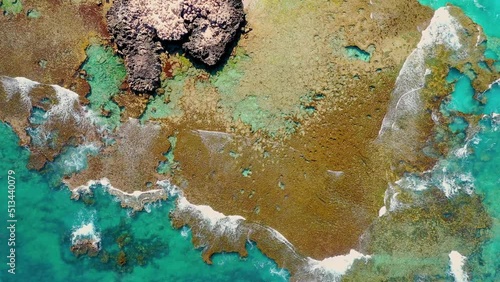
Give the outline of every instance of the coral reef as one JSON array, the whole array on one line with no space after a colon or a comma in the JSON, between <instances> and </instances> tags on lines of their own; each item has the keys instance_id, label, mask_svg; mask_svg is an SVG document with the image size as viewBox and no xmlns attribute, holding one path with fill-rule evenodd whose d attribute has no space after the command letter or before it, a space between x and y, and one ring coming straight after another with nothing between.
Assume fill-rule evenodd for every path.
<instances>
[{"instance_id":1,"label":"coral reef","mask_svg":"<svg viewBox=\"0 0 500 282\"><path fill-rule=\"evenodd\" d=\"M81 187L79 186L88 187L94 181L105 179L109 179L108 183L124 192L131 193L138 191L152 190L161 176L156 170L160 162L165 161L166 157L163 154L169 150L170 144L168 138L170 132L158 124L148 123L143 125L137 120L131 119L120 126L112 135L108 136L111 144L103 148L100 156L89 156L88 169L72 176L64 181L73 189ZM128 195L119 193L111 189L110 193L117 196L121 199L124 206L136 206L131 199L135 197L127 197L132 195ZM148 198L146 193L136 199L139 204L144 197Z\"/></svg>"},{"instance_id":2,"label":"coral reef","mask_svg":"<svg viewBox=\"0 0 500 282\"><path fill-rule=\"evenodd\" d=\"M129 76L128 81L132 89L138 92L148 92L158 88L161 70L159 52L163 49L157 39L164 41L185 41L182 46L192 56L209 65L215 65L225 52L227 45L236 37L237 31L244 19L243 6L241 0L214 0L208 1L186 0L157 1L121 0L115 2L107 14L108 26L110 32L114 37L118 47L125 56ZM189 34L188 39L184 38Z\"/></svg>"}]
</instances>

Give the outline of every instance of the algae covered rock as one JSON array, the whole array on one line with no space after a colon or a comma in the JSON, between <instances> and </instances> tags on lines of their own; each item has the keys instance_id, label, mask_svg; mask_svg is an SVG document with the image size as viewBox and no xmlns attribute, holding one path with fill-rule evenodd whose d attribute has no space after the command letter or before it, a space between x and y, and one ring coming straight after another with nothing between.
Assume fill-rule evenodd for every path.
<instances>
[{"instance_id":1,"label":"algae covered rock","mask_svg":"<svg viewBox=\"0 0 500 282\"><path fill-rule=\"evenodd\" d=\"M108 28L113 36L118 47L125 57L129 76L128 81L131 88L136 91L141 92L151 91L158 87L161 70L159 54L162 50L161 41L172 41L182 43L184 50L197 59L208 65L214 65L219 62L226 50L227 45L234 40L244 19L243 5L241 0L211 0L207 1L195 0L169 0L165 1L155 0L150 1L132 0L117 0L107 14Z\"/></svg>"}]
</instances>

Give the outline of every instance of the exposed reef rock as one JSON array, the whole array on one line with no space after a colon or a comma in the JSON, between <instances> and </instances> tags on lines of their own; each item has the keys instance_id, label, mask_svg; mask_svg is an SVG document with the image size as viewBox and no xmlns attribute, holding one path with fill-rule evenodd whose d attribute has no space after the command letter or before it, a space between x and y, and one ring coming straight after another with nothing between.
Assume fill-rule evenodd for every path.
<instances>
[{"instance_id":1,"label":"exposed reef rock","mask_svg":"<svg viewBox=\"0 0 500 282\"><path fill-rule=\"evenodd\" d=\"M168 138L170 132L166 129L157 124L150 123L140 124L138 120L131 119L125 123L111 136L113 140L113 145L105 147L101 150L101 156L90 156L88 159L88 168L85 170L73 175L64 181L72 190L81 186L87 187L97 183L88 180L101 180L98 184L107 185L111 185L129 194L118 195L121 194L115 189L110 189L110 193L118 197L121 201L123 206L128 206L133 208L141 206L137 203L145 203L146 198L156 198L145 194L140 197L135 191L145 191L154 189L155 183L163 178L156 170L159 163L166 160L164 154L171 147ZM103 183L102 179L106 179Z\"/></svg>"},{"instance_id":2,"label":"exposed reef rock","mask_svg":"<svg viewBox=\"0 0 500 282\"><path fill-rule=\"evenodd\" d=\"M85 224L83 224L72 232L71 239L72 246L71 244L70 250L77 256L84 255L92 256L96 256L99 252L101 248L101 242L100 233L96 232L94 224L92 222Z\"/></svg>"},{"instance_id":3,"label":"exposed reef rock","mask_svg":"<svg viewBox=\"0 0 500 282\"><path fill-rule=\"evenodd\" d=\"M129 1L125 0L115 2L115 4L109 11L107 16L108 22L108 28L110 33L114 35L116 43L125 56L128 73L128 83L133 90L141 92L150 91L154 90L159 84L159 76L161 72L161 66L158 54L162 47L152 40L156 33L152 26L148 25L140 16L141 12L132 5L137 1ZM150 14L148 9L144 9L144 13Z\"/></svg>"},{"instance_id":4,"label":"exposed reef rock","mask_svg":"<svg viewBox=\"0 0 500 282\"><path fill-rule=\"evenodd\" d=\"M72 194L71 198L75 200L80 200L80 198L93 197L94 193L93 191L98 185L102 185L106 192L115 197L121 204L122 208L130 208L135 211L140 211L144 209L145 205L157 202L158 201L167 199L167 194L163 186L163 182L160 181L156 183L159 189L144 191L139 191L137 190L131 193L125 192L112 186L109 179L105 178L98 180L90 180L85 184L77 187L72 189Z\"/></svg>"},{"instance_id":5,"label":"exposed reef rock","mask_svg":"<svg viewBox=\"0 0 500 282\"><path fill-rule=\"evenodd\" d=\"M212 0L208 1L194 0L177 0L161 1L157 0L144 2L139 0L121 0L115 2L107 14L108 28L113 36L118 47L125 56L129 76L128 81L132 89L139 92L152 91L158 86L161 69L159 54L161 47L159 40L164 41L182 41L184 49L192 56L209 65L215 65L222 57L228 44L236 37L237 31L244 19L243 5L241 0Z\"/></svg>"},{"instance_id":6,"label":"exposed reef rock","mask_svg":"<svg viewBox=\"0 0 500 282\"><path fill-rule=\"evenodd\" d=\"M183 13L183 17L188 24L188 29L192 31L187 42L183 44L183 48L188 51L191 55L209 65L215 65L220 59L224 53L227 45L235 38L237 31L244 19L243 6L241 0L191 0L184 2Z\"/></svg>"}]
</instances>

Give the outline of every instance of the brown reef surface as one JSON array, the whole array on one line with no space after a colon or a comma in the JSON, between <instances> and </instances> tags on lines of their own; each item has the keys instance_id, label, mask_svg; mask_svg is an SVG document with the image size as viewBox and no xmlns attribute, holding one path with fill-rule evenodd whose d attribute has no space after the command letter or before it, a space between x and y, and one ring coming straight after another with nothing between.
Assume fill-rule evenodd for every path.
<instances>
[{"instance_id":1,"label":"brown reef surface","mask_svg":"<svg viewBox=\"0 0 500 282\"><path fill-rule=\"evenodd\" d=\"M264 227L268 226L283 234L295 247L302 257L324 258L346 253L359 245L359 238L378 215L379 208L384 205L384 194L388 182L394 181L391 169L392 156L381 150L375 142L401 65L415 47L433 12L412 0L367 2L359 0L339 1L257 0L246 2L247 30L238 43L250 59L237 64L244 74L239 83L223 96L223 90L205 85L213 72L198 70L195 77L188 78L178 105L185 114L176 120L162 119L163 126L131 127L132 120L122 125L117 134L123 137L97 157L89 159L90 169L72 177L72 186L86 185L87 181L107 177L114 186L128 192L152 189L148 186L161 178L156 172L156 167L170 147L168 136L176 135L175 160L180 165L173 171L172 182L181 188L191 204L208 206L227 215L240 215L246 218L248 229L264 230L252 237L268 256L275 258L280 265L286 264L280 243L274 243ZM2 26L0 52L8 58L0 63L0 74L11 76L25 76L37 81L55 83L71 87L73 79L85 57L84 51L91 36L108 37L102 21L105 9L93 3L76 5L63 1L26 1L25 6L36 6L42 13L42 17L32 20L20 14L14 18L0 17ZM300 125L294 133L271 136L263 130L251 130L241 117L234 114L235 105L252 96L262 97L260 107L279 118L300 106L300 98L311 93L322 99L312 102L315 112L305 117L291 114L286 117ZM144 99L117 95L113 99L123 107L134 106L126 110L122 120L139 117L144 109ZM351 46L370 54L369 62L349 57L345 48ZM206 254L205 260L214 252L235 249L221 241ZM184 224L197 225L193 219L186 215L173 221L177 227ZM174 76L168 67L164 77ZM17 39L12 36L14 29L16 34L24 35ZM148 144L144 144L144 135L149 135Z\"/></svg>"},{"instance_id":2,"label":"brown reef surface","mask_svg":"<svg viewBox=\"0 0 500 282\"><path fill-rule=\"evenodd\" d=\"M22 76L27 77L32 80L47 84L56 84L69 88L75 85L75 75L80 65L85 59L85 49L89 42L89 38L95 36L108 37L103 16L103 5L96 5L97 1L82 1L78 4L74 1L50 0L46 1L26 0L22 1L24 9L19 15L0 16L0 37L1 41L0 48L0 54L2 54L2 61L0 65L0 74L11 77ZM30 9L35 9L42 14L37 18L31 18L26 15ZM83 96L88 93L78 93Z\"/></svg>"},{"instance_id":3,"label":"brown reef surface","mask_svg":"<svg viewBox=\"0 0 500 282\"><path fill-rule=\"evenodd\" d=\"M301 254L319 259L346 253L357 246L360 235L378 215L378 210L383 204L384 193L391 178L389 157L380 152L375 142L399 68L420 38L420 29L424 29L432 14L431 10L413 1L384 2L371 5L364 1L323 2L311 1L292 1L285 6L277 1L253 1L247 11L250 32L239 41L251 59L244 67L245 75L233 96L254 94L269 97L266 106L271 111L276 108L285 109L296 106L295 99L309 91L323 95L324 99L316 104L316 112L310 117L299 121L302 125L297 132L286 137L271 138L261 131L249 133L246 126L230 125L209 114L204 115L204 105L194 110L197 114L188 114L178 129L175 158L181 165L173 181L183 189L187 199L195 205L207 205L227 215L241 215L248 221L272 227L285 236ZM365 51L371 45L376 46L369 62L349 58L343 53L346 46L356 46ZM207 126L208 121L212 121L213 126Z\"/></svg>"}]
</instances>

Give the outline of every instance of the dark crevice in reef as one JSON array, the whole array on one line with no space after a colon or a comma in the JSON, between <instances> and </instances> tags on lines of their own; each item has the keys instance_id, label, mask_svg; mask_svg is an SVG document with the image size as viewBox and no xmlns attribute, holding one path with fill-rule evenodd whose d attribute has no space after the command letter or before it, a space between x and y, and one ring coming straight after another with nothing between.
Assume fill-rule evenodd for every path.
<instances>
[{"instance_id":1,"label":"dark crevice in reef","mask_svg":"<svg viewBox=\"0 0 500 282\"><path fill-rule=\"evenodd\" d=\"M241 29L245 22L242 0L171 0L167 1L153 0L144 3L140 0L117 0L107 14L108 28L119 50L125 58L128 75L128 82L132 90L139 92L151 92L159 86L161 69L160 52L167 51L180 52L179 46L194 63L196 67L203 68L210 70L219 69L227 60L241 34Z\"/></svg>"}]
</instances>

